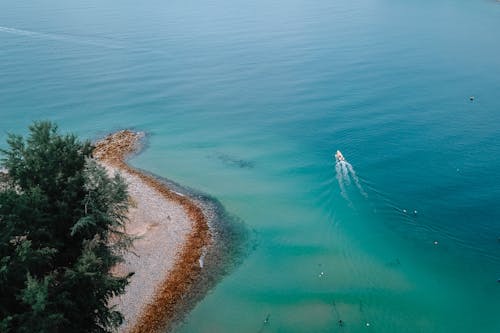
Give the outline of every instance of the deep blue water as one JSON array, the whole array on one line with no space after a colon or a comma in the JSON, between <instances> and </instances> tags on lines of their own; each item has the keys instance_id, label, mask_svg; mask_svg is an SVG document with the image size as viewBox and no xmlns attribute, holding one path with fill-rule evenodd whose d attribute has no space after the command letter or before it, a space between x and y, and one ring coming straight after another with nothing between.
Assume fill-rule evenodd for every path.
<instances>
[{"instance_id":1,"label":"deep blue water","mask_svg":"<svg viewBox=\"0 0 500 333\"><path fill-rule=\"evenodd\" d=\"M392 0L244 1L96 1L1 1L0 7L0 147L5 147L6 132L24 133L34 119L56 120L62 129L91 139L120 128L133 128L151 133L148 149L131 162L137 166L215 196L255 234L257 248L196 307L177 332L500 332L500 307L500 176L500 98L500 3L486 0L396 1ZM359 178L359 190L354 179L337 174L332 156L340 148Z\"/></svg>"}]
</instances>

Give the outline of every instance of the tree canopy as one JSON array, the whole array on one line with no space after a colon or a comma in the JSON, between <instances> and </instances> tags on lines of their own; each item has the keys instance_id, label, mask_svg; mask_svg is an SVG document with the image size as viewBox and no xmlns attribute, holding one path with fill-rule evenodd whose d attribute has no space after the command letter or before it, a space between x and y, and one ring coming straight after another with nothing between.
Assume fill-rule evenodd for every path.
<instances>
[{"instance_id":1,"label":"tree canopy","mask_svg":"<svg viewBox=\"0 0 500 333\"><path fill-rule=\"evenodd\" d=\"M35 122L29 129L28 137L10 134L7 140L8 148L0 151L3 156L0 164L9 172L0 189L0 332L110 332L123 321L122 315L107 303L112 297L123 293L130 276L117 276L110 273L111 268L121 260L121 252L131 242L123 231L128 205L127 186L119 176L109 177L104 169L91 158L93 147L89 141L81 141L74 135L60 135L56 125L49 122Z\"/></svg>"}]
</instances>

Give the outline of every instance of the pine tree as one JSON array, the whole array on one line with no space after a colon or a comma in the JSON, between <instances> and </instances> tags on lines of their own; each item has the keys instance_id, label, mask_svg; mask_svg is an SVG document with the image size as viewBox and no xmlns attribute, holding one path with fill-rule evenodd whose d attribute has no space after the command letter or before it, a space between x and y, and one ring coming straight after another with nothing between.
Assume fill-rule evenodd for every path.
<instances>
[{"instance_id":1,"label":"pine tree","mask_svg":"<svg viewBox=\"0 0 500 333\"><path fill-rule=\"evenodd\" d=\"M118 176L109 178L104 169L91 158L93 146L87 141L81 142L75 135L60 135L55 124L48 122L35 122L29 129L28 139L10 134L7 141L9 149L0 151L4 156L1 163L8 172L7 183L0 187L0 332L110 332L122 322L123 316L108 304L110 298L123 292L130 276L113 276L109 270L121 260L120 254L130 243L130 239L122 232L126 218L128 198L125 182Z\"/></svg>"}]
</instances>

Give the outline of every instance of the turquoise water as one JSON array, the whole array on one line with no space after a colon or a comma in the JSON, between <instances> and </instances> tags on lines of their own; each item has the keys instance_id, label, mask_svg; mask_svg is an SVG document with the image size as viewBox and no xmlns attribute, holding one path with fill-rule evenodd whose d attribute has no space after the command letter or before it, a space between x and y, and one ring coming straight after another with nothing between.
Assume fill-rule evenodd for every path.
<instances>
[{"instance_id":1,"label":"turquoise water","mask_svg":"<svg viewBox=\"0 0 500 333\"><path fill-rule=\"evenodd\" d=\"M256 249L197 305L176 332L500 332L500 216L500 142L500 56L500 4L486 0L396 1L392 0L244 1L239 0L120 2L105 0L71 1L56 0L38 1L0 2L0 146L5 147L6 132L24 133L33 119L56 120L62 128L91 139L126 126L150 133L149 148L131 162L135 165L217 197L229 212L243 219L255 236ZM359 178L359 189L353 177L338 176L332 156L340 148Z\"/></svg>"}]
</instances>

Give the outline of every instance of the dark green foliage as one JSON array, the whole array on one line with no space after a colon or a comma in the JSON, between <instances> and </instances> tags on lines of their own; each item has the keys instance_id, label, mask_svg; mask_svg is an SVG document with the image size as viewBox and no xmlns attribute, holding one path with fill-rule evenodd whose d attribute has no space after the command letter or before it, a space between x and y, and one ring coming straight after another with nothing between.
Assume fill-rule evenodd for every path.
<instances>
[{"instance_id":1,"label":"dark green foliage","mask_svg":"<svg viewBox=\"0 0 500 333\"><path fill-rule=\"evenodd\" d=\"M25 141L21 136L10 135L8 139L9 149L0 151L5 156L1 163L8 171L8 186L0 186L0 332L109 332L123 321L122 315L107 305L110 298L123 292L130 276L120 277L111 275L109 271L121 259L120 252L129 245L130 239L122 232L127 210L127 187L120 177L109 178L103 168L90 158L93 148L89 142L82 142L72 135L59 135L56 126L47 122L39 122L31 126L29 136Z\"/></svg>"}]
</instances>

